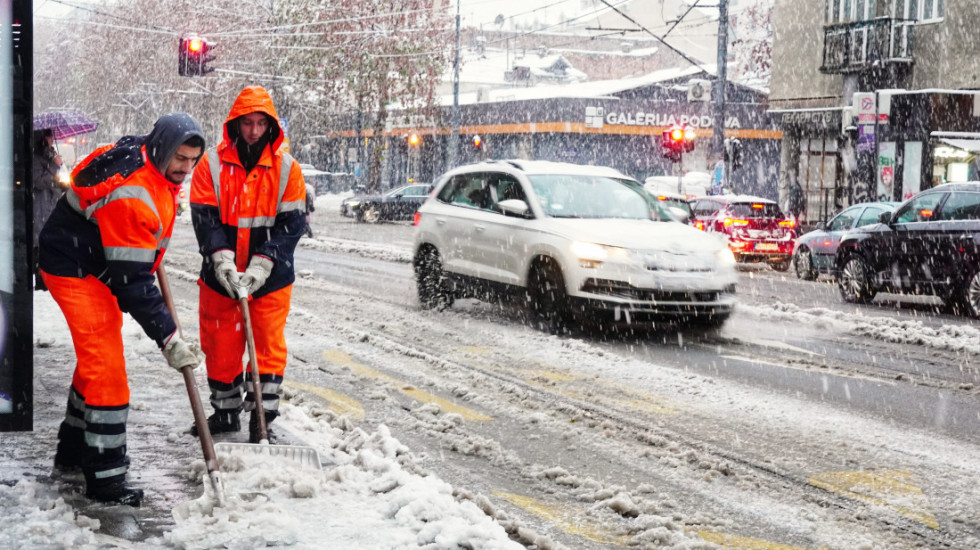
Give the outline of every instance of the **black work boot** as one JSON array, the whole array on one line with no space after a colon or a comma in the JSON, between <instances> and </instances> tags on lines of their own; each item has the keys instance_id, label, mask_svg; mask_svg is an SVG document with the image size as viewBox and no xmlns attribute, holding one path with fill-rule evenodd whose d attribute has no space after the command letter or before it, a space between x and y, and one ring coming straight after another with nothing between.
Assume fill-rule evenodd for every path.
<instances>
[{"instance_id":1,"label":"black work boot","mask_svg":"<svg viewBox=\"0 0 980 550\"><path fill-rule=\"evenodd\" d=\"M207 419L208 428L212 435L220 433L235 432L240 431L241 427L238 410L218 410ZM196 424L191 427L190 433L194 436L198 436L198 430Z\"/></svg>"},{"instance_id":2,"label":"black work boot","mask_svg":"<svg viewBox=\"0 0 980 550\"><path fill-rule=\"evenodd\" d=\"M111 504L121 504L136 507L140 507L144 494L143 490L131 486L122 479L107 483L89 484L86 494L89 499Z\"/></svg>"},{"instance_id":3,"label":"black work boot","mask_svg":"<svg viewBox=\"0 0 980 550\"><path fill-rule=\"evenodd\" d=\"M249 427L249 443L260 443L259 425L257 411L252 409L250 416ZM278 411L264 411L268 440L270 444L275 444L277 439L272 431L271 424L278 416Z\"/></svg>"}]
</instances>

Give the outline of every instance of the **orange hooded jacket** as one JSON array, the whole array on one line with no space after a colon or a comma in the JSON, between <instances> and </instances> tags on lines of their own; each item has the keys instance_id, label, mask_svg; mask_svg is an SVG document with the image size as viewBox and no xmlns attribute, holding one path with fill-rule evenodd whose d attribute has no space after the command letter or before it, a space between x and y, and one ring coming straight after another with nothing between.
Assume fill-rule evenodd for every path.
<instances>
[{"instance_id":1,"label":"orange hooded jacket","mask_svg":"<svg viewBox=\"0 0 980 550\"><path fill-rule=\"evenodd\" d=\"M264 88L257 86L245 87L236 99L224 124L223 139L216 149L209 150L198 165L193 176L190 200L193 224L203 258L201 277L205 284L222 295L226 294L214 273L211 257L214 252L224 249L235 251L238 271L244 271L253 255L265 256L273 261L273 269L264 286L252 295L257 298L290 285L295 279L293 255L297 243L305 230L306 189L300 167L291 157L280 151L284 136L271 97ZM247 173L239 156L236 140L241 139L238 129L238 118L258 111L270 117L268 144L263 149L256 165ZM219 162L217 166L212 165L216 157ZM219 174L218 181L214 181L214 174Z\"/></svg>"}]
</instances>

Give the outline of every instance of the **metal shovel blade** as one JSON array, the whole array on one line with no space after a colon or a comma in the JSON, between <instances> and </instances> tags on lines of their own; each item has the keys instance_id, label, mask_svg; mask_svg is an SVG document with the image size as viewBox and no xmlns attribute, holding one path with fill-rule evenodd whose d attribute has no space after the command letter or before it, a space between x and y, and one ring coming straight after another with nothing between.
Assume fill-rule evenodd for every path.
<instances>
[{"instance_id":1,"label":"metal shovel blade","mask_svg":"<svg viewBox=\"0 0 980 550\"><path fill-rule=\"evenodd\" d=\"M215 452L233 455L266 456L277 459L281 458L293 461L302 466L318 470L322 468L318 452L314 448L297 445L271 445L267 443L254 444L242 443L219 442L215 444Z\"/></svg>"}]
</instances>

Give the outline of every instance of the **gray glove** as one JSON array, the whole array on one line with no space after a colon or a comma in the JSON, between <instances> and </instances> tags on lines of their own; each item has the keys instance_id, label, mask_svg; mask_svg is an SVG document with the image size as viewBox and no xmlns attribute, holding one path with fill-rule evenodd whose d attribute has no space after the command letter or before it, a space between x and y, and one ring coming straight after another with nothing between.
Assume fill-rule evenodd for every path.
<instances>
[{"instance_id":1,"label":"gray glove","mask_svg":"<svg viewBox=\"0 0 980 550\"><path fill-rule=\"evenodd\" d=\"M235 287L239 285L239 280L241 276L237 269L234 252L230 250L225 249L214 252L211 256L216 277L218 281L227 292L230 297L237 298Z\"/></svg>"},{"instance_id":2,"label":"gray glove","mask_svg":"<svg viewBox=\"0 0 980 550\"><path fill-rule=\"evenodd\" d=\"M248 295L252 295L264 285L271 272L274 263L268 258L261 256L253 256L250 260L249 264L245 271L241 276L237 283L239 287L244 287L248 289Z\"/></svg>"},{"instance_id":3,"label":"gray glove","mask_svg":"<svg viewBox=\"0 0 980 550\"><path fill-rule=\"evenodd\" d=\"M192 346L186 342L175 333L169 340L162 351L169 365L173 368L179 371L185 367L196 368L201 362L201 358Z\"/></svg>"}]
</instances>

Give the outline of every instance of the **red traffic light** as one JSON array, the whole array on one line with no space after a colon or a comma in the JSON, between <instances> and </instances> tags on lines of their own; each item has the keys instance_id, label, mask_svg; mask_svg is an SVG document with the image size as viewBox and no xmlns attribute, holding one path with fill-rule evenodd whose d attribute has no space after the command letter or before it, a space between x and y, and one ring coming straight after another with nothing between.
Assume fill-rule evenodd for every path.
<instances>
[{"instance_id":1,"label":"red traffic light","mask_svg":"<svg viewBox=\"0 0 980 550\"><path fill-rule=\"evenodd\" d=\"M480 136L478 135L474 135L472 139L472 145L476 148L480 148L482 145L482 140Z\"/></svg>"},{"instance_id":2,"label":"red traffic light","mask_svg":"<svg viewBox=\"0 0 980 550\"><path fill-rule=\"evenodd\" d=\"M185 45L188 50L192 52L197 52L201 50L203 46L203 42L198 39L190 39L186 41Z\"/></svg>"},{"instance_id":3,"label":"red traffic light","mask_svg":"<svg viewBox=\"0 0 980 550\"><path fill-rule=\"evenodd\" d=\"M669 136L671 140L676 142L684 139L684 130L679 127L675 127L670 130Z\"/></svg>"},{"instance_id":4,"label":"red traffic light","mask_svg":"<svg viewBox=\"0 0 980 550\"><path fill-rule=\"evenodd\" d=\"M214 60L214 56L209 53L216 46L205 39L195 37L184 37L179 39L178 62L178 74L181 76L202 76L215 70L207 65Z\"/></svg>"}]
</instances>

